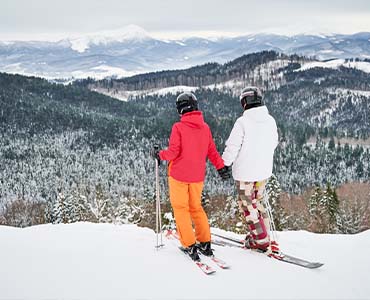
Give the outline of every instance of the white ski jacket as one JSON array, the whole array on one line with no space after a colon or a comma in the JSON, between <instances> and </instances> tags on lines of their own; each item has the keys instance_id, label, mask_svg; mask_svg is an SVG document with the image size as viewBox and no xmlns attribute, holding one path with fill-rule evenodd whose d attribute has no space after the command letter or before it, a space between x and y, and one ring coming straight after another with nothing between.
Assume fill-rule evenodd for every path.
<instances>
[{"instance_id":1,"label":"white ski jacket","mask_svg":"<svg viewBox=\"0 0 370 300\"><path fill-rule=\"evenodd\" d=\"M273 117L270 115L266 106L261 106L246 110L241 117L237 119L226 143L226 147L222 157L226 166L233 165L232 169L233 179L240 181L252 182L267 179L272 175L273 159L274 151L278 143L278 136L276 123Z\"/></svg>"}]
</instances>

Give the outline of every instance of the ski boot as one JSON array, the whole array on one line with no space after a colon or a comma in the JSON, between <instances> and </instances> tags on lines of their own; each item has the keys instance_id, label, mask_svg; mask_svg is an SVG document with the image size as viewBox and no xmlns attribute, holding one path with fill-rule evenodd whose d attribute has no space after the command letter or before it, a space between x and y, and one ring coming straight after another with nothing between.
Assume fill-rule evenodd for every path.
<instances>
[{"instance_id":1,"label":"ski boot","mask_svg":"<svg viewBox=\"0 0 370 300\"><path fill-rule=\"evenodd\" d=\"M183 251L188 254L193 261L200 261L200 259L199 255L197 251L197 247L198 248L196 244L194 244L188 247L184 248L183 247Z\"/></svg>"},{"instance_id":2,"label":"ski boot","mask_svg":"<svg viewBox=\"0 0 370 300\"><path fill-rule=\"evenodd\" d=\"M271 241L268 248L268 251L275 254L280 254L280 249L278 243L275 241Z\"/></svg>"},{"instance_id":3,"label":"ski boot","mask_svg":"<svg viewBox=\"0 0 370 300\"><path fill-rule=\"evenodd\" d=\"M202 242L198 244L197 245L198 249L203 255L211 257L212 255L213 257L213 250L211 248L211 242Z\"/></svg>"}]
</instances>

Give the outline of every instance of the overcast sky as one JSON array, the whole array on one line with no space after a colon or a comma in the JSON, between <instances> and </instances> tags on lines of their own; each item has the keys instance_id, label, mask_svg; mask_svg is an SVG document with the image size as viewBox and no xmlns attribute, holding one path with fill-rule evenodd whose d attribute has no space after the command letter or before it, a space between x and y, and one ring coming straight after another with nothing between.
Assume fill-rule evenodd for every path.
<instances>
[{"instance_id":1,"label":"overcast sky","mask_svg":"<svg viewBox=\"0 0 370 300\"><path fill-rule=\"evenodd\" d=\"M370 31L370 0L219 0L74 0L0 0L0 39L34 38L40 36L59 36L115 29L131 24L138 25L150 33L166 35L191 32L220 32L243 33L268 32L290 34L305 32L315 32L350 33L362 31Z\"/></svg>"}]
</instances>

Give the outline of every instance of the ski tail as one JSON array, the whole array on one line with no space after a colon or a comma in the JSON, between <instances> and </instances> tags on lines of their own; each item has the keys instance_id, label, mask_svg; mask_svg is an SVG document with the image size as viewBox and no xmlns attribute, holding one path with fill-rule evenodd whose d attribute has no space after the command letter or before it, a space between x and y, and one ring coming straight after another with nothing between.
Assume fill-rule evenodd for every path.
<instances>
[{"instance_id":1,"label":"ski tail","mask_svg":"<svg viewBox=\"0 0 370 300\"><path fill-rule=\"evenodd\" d=\"M313 262L309 261L293 256L284 253L280 251L277 253L269 251L265 252L255 249L247 248L243 240L237 239L222 235L213 233L211 234L219 238L214 240L213 243L220 246L225 246L236 247L244 249L248 249L254 251L258 253L264 254L269 257L280 261L292 264L306 268L313 269L319 268L325 264L318 262Z\"/></svg>"}]
</instances>

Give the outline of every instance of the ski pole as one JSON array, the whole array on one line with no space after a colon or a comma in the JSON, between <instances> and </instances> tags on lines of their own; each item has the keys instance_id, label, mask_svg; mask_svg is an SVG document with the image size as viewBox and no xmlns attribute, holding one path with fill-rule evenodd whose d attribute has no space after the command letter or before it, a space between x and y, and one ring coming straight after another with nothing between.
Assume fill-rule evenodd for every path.
<instances>
[{"instance_id":1,"label":"ski pole","mask_svg":"<svg viewBox=\"0 0 370 300\"><path fill-rule=\"evenodd\" d=\"M268 198L268 194L265 189L263 197L263 199L266 209L267 212L270 225L271 231L272 236L275 241L278 242L277 237L275 224L272 213L272 209Z\"/></svg>"},{"instance_id":2,"label":"ski pole","mask_svg":"<svg viewBox=\"0 0 370 300\"><path fill-rule=\"evenodd\" d=\"M163 246L162 237L162 223L161 216L160 197L160 192L159 187L160 189L159 182L159 163L157 159L155 159L155 163L156 183L156 248L158 249ZM159 239L160 237L160 241L159 243Z\"/></svg>"}]
</instances>

